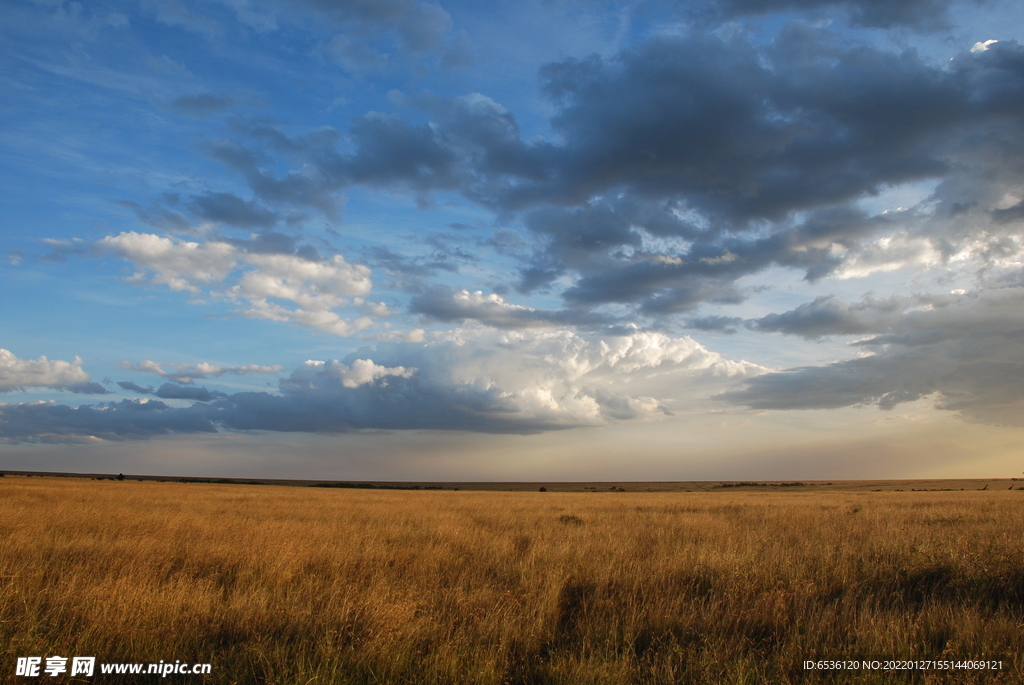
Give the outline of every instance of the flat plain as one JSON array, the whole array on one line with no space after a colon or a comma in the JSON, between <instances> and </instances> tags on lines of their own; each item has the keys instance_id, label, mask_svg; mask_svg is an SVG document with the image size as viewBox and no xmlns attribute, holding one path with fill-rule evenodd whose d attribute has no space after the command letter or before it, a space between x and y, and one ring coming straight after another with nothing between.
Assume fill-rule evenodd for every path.
<instances>
[{"instance_id":1,"label":"flat plain","mask_svg":"<svg viewBox=\"0 0 1024 685\"><path fill-rule=\"evenodd\" d=\"M92 655L100 662L210 662L209 683L572 683L1024 683L1024 494L1013 481L920 481L839 483L535 484L416 491L363 487L274 487L225 483L125 481L7 475L0 482L0 678L25 683L13 673L17 656ZM807 661L868 659L1002 662L1002 669L805 670ZM95 676L90 682L153 682L153 676Z\"/></svg>"}]
</instances>

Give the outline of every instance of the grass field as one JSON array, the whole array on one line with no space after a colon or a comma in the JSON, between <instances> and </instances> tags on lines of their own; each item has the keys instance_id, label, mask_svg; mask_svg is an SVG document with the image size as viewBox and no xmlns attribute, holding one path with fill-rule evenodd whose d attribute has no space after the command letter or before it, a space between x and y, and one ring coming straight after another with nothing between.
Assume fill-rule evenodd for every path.
<instances>
[{"instance_id":1,"label":"grass field","mask_svg":"<svg viewBox=\"0 0 1024 685\"><path fill-rule=\"evenodd\" d=\"M209 683L584 683L1024 683L1024 492L997 489L938 492L869 492L792 488L724 488L695 492L507 492L397 491L9 477L0 480L0 679L33 682L13 675L17 656L92 655L100 662L210 662ZM1003 659L1001 671L845 672L804 671L804 660L868 657L901 659ZM186 676L95 676L91 682L186 682Z\"/></svg>"}]
</instances>

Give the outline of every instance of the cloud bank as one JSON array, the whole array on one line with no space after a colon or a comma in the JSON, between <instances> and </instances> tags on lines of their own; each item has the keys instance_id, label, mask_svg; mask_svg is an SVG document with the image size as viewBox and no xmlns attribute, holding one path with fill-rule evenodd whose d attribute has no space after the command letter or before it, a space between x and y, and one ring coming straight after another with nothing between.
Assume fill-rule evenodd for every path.
<instances>
[{"instance_id":1,"label":"cloud bank","mask_svg":"<svg viewBox=\"0 0 1024 685\"><path fill-rule=\"evenodd\" d=\"M937 409L957 412L967 420L994 425L1024 425L1024 289L1020 285L976 292L937 296L895 297L880 301L868 298L851 306L827 296L780 315L771 315L752 323L759 328L816 339L828 335L865 334L852 344L866 352L864 357L819 367L804 367L748 379L746 389L723 392L718 398L756 409L822 409L872 403L883 409L931 396Z\"/></svg>"},{"instance_id":2,"label":"cloud bank","mask_svg":"<svg viewBox=\"0 0 1024 685\"><path fill-rule=\"evenodd\" d=\"M44 403L0 406L0 437L9 441L39 441L137 438L174 432L210 432L218 429L340 433L368 429L409 430L416 429L528 434L561 429L604 425L614 421L651 420L678 412L694 411L710 391L766 370L753 364L726 360L692 340L648 332L591 339L572 332L502 331L460 329L423 343L391 342L332 361L309 360L280 382L279 392L212 393L203 388L166 383L155 391L122 381L121 388L168 399L200 400L188 408L175 408L156 400L126 400L76 408Z\"/></svg>"}]
</instances>

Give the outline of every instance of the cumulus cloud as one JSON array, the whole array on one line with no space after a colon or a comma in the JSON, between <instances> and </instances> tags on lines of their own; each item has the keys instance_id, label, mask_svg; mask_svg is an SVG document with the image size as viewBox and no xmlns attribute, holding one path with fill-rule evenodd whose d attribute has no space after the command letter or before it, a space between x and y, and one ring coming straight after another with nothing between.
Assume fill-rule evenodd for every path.
<instances>
[{"instance_id":1,"label":"cumulus cloud","mask_svg":"<svg viewBox=\"0 0 1024 685\"><path fill-rule=\"evenodd\" d=\"M137 233L133 231L102 238L98 244L100 248L109 250L140 268L130 279L134 283L150 283L167 286L172 289L198 294L202 285L222 282L235 267L237 259L236 250L228 243L213 241L204 243L180 240L154 234Z\"/></svg>"},{"instance_id":2,"label":"cumulus cloud","mask_svg":"<svg viewBox=\"0 0 1024 685\"><path fill-rule=\"evenodd\" d=\"M104 394L108 392L100 385L90 381L90 375L82 369L83 360L76 356L72 362L60 360L50 360L45 356L41 356L37 359L20 359L9 350L0 348L0 393L19 391L28 388L52 388L87 394Z\"/></svg>"},{"instance_id":3,"label":"cumulus cloud","mask_svg":"<svg viewBox=\"0 0 1024 685\"><path fill-rule=\"evenodd\" d=\"M762 370L754 364L727 361L689 338L671 338L659 333L639 332L626 335L591 337L567 331L500 331L480 329L461 329L445 334L436 334L423 343L394 342L377 344L376 349L355 353L338 364L306 365L283 384L281 397L231 396L226 413L241 422L243 406L255 411L266 401L270 412L282 411L285 406L300 406L305 412L290 419L304 426L319 420L330 426L329 415L344 428L430 428L494 432L527 433L572 427L601 425L612 420L650 418L664 414L663 409L692 409L696 397ZM266 414L261 421L283 421Z\"/></svg>"},{"instance_id":4,"label":"cumulus cloud","mask_svg":"<svg viewBox=\"0 0 1024 685\"><path fill-rule=\"evenodd\" d=\"M293 391L315 389L319 379L333 379L329 382L340 381L343 388L354 388L371 383L381 378L392 376L399 378L410 378L416 370L399 366L390 368L376 364L370 359L355 359L350 366L334 360L330 362L308 360L286 380L282 382L283 386Z\"/></svg>"},{"instance_id":5,"label":"cumulus cloud","mask_svg":"<svg viewBox=\"0 0 1024 685\"><path fill-rule=\"evenodd\" d=\"M239 295L252 301L264 301L270 298L289 300L306 309L319 310L331 309L340 305L343 297L365 295L372 289L368 270L365 266L348 264L339 254L328 260L314 261L293 255L277 254L247 254L243 260L256 268L246 272L229 291L232 295Z\"/></svg>"},{"instance_id":6,"label":"cumulus cloud","mask_svg":"<svg viewBox=\"0 0 1024 685\"><path fill-rule=\"evenodd\" d=\"M698 410L711 392L766 370L753 364L726 360L689 338L672 338L659 333L637 331L624 335L589 337L567 331L500 331L472 328L437 334L422 342L386 342L354 353L341 360L307 362L280 383L280 393L248 392L216 397L185 409L125 402L73 409L51 405L11 405L0 408L0 437L10 440L79 439L85 436L136 438L169 432L207 432L219 428L237 430L342 432L365 429L438 429L496 433L532 433L630 420L652 420L667 414ZM190 389L196 397L206 389L176 386L164 395L178 397Z\"/></svg>"},{"instance_id":7,"label":"cumulus cloud","mask_svg":"<svg viewBox=\"0 0 1024 685\"><path fill-rule=\"evenodd\" d=\"M369 269L363 265L349 264L340 254L324 259L317 254L297 250L294 254L274 252L258 241L189 241L151 234L125 232L115 236L106 236L97 245L132 263L139 269L128 280L136 284L160 285L197 295L205 291L242 302L246 308L241 311L244 316L282 321L343 335L365 328L371 322L366 316L352 322L344 319L332 309L352 304L345 298L369 294L372 287ZM232 275L236 278L233 285L225 284ZM281 301L295 305L290 308Z\"/></svg>"}]
</instances>

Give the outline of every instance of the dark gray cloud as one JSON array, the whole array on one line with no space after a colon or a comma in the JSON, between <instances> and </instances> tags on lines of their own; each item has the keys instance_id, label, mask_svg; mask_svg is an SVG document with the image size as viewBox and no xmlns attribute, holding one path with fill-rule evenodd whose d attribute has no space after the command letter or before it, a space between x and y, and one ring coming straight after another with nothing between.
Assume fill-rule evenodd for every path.
<instances>
[{"instance_id":1,"label":"dark gray cloud","mask_svg":"<svg viewBox=\"0 0 1024 685\"><path fill-rule=\"evenodd\" d=\"M217 429L206 415L205 405L199 404L189 408L177 409L158 401L124 400L120 402L85 405L75 408L65 405L43 404L13 404L0 407L0 441L13 442L83 442L99 438L106 440L141 439L173 433L214 433Z\"/></svg>"},{"instance_id":2,"label":"dark gray cloud","mask_svg":"<svg viewBox=\"0 0 1024 685\"><path fill-rule=\"evenodd\" d=\"M723 393L718 398L755 409L767 410L822 409L873 403L883 409L891 409L901 403L932 395L937 409L959 412L966 420L997 425L1024 425L1024 366L1019 358L986 360L981 356L964 359L953 344L936 344L925 348L892 350L880 355L837 363L822 367L803 367L750 379L746 390ZM974 352L993 350L1006 341L997 341L997 345L985 344L995 342L976 339L969 340ZM1012 344L1019 345L1024 341L1024 335L1016 337Z\"/></svg>"},{"instance_id":3,"label":"dark gray cloud","mask_svg":"<svg viewBox=\"0 0 1024 685\"><path fill-rule=\"evenodd\" d=\"M353 118L344 141L334 129L322 129L293 138L269 124L235 121L232 129L240 140L223 140L206 144L207 154L242 174L256 195L269 204L282 203L315 209L333 218L337 218L337 193L354 183L403 191L414 195L423 206L431 205L433 191L448 190L460 192L472 199L495 207L502 202L501 188L515 186L522 179L541 181L547 178L545 155L554 148L544 143L523 144L514 116L493 100L477 93L452 99L423 98L420 104L431 116L431 123L415 124L394 114L375 112ZM289 163L300 166L280 177L265 169L273 158L270 153L282 155ZM343 150L334 145L343 141Z\"/></svg>"},{"instance_id":4,"label":"dark gray cloud","mask_svg":"<svg viewBox=\"0 0 1024 685\"><path fill-rule=\"evenodd\" d=\"M232 193L220 192L193 197L188 203L189 209L195 214L203 219L243 228L270 228L277 222L278 216L273 212L253 202L243 200Z\"/></svg>"},{"instance_id":5,"label":"dark gray cloud","mask_svg":"<svg viewBox=\"0 0 1024 685\"><path fill-rule=\"evenodd\" d=\"M152 387L143 387L133 382L125 381L118 381L117 383L122 389L142 394L153 394L156 390Z\"/></svg>"},{"instance_id":6,"label":"dark gray cloud","mask_svg":"<svg viewBox=\"0 0 1024 685\"><path fill-rule=\"evenodd\" d=\"M899 401L912 401L937 390L935 374L920 375L922 368L916 363L910 369L904 366L905 362L914 360L913 355L898 355L879 359L857 359L821 367L801 367L782 373L775 373L749 380L747 390L722 393L718 398L755 409L812 409L835 408L861 404L877 404L884 409L890 409Z\"/></svg>"},{"instance_id":7,"label":"dark gray cloud","mask_svg":"<svg viewBox=\"0 0 1024 685\"><path fill-rule=\"evenodd\" d=\"M548 91L566 102L553 123L564 131L566 156L582 155L576 175L562 179L587 186L574 194L586 198L615 185L634 204L637 197L666 198L661 221L652 226L650 210L638 217L635 209L593 212L604 201L587 200L586 210L538 210L541 219L563 212L559 221L525 221L549 246L522 274L532 287L571 271L579 278L563 295L571 305L594 306L603 302L637 303L649 315L685 311L702 302L733 302L743 298L734 281L774 264L802 269L810 282L826 277L871 249L871 239L902 227L948 256L986 234L996 251L1013 249L1004 235L1015 228L993 226L982 212L1023 179L1024 171L1005 150L1019 148L1023 139L1019 107L1014 115L1009 104L1019 102L1024 77L1020 47L1011 42L960 55L945 70L923 64L912 52L898 55L863 47L842 47L826 34L797 25L783 31L766 52L711 39L651 42L608 62L602 60L568 61L548 68ZM877 192L886 186L928 177L945 179L934 193L935 215L869 216L849 203ZM676 251L662 247L636 250L640 232L677 237L690 243ZM955 209L967 207L971 217L951 221ZM569 190L555 178L548 192ZM1011 209L995 218L1016 219ZM529 193L528 183L519 185L517 194ZM800 221L791 221L798 211L809 213ZM583 228L573 220L586 215Z\"/></svg>"},{"instance_id":8,"label":"dark gray cloud","mask_svg":"<svg viewBox=\"0 0 1024 685\"><path fill-rule=\"evenodd\" d=\"M568 60L544 67L545 89L562 107L551 123L566 141L558 156L558 178L541 186L521 186L513 193L520 198L581 201L619 186L646 197L675 197L719 220L780 219L792 211L847 201L886 184L941 175L949 169L934 149L936 134L965 116L966 103L960 80L923 63L912 53L897 55L864 47L842 50L829 33L794 28L782 32L768 50L700 35L684 39L655 39L621 53L616 60Z\"/></svg>"},{"instance_id":9,"label":"dark gray cloud","mask_svg":"<svg viewBox=\"0 0 1024 685\"><path fill-rule=\"evenodd\" d=\"M810 338L839 334L871 334L855 344L871 355L819 367L804 367L748 379L746 389L722 393L718 398L756 409L809 409L832 408L861 404L875 404L884 409L932 395L936 408L958 412L968 420L993 424L1024 425L1024 288L1014 286L964 295L896 297L880 301L868 299L851 306L829 297L819 298L792 311L759 319L754 326Z\"/></svg>"},{"instance_id":10,"label":"dark gray cloud","mask_svg":"<svg viewBox=\"0 0 1024 685\"><path fill-rule=\"evenodd\" d=\"M165 206L155 204L147 207L133 200L114 201L114 203L131 209L139 221L143 224L159 230L173 232L192 232L193 228L192 224L186 216L180 212Z\"/></svg>"},{"instance_id":11,"label":"dark gray cloud","mask_svg":"<svg viewBox=\"0 0 1024 685\"><path fill-rule=\"evenodd\" d=\"M880 302L871 298L851 305L830 296L818 296L812 302L801 305L795 309L781 314L771 314L749 323L751 328L765 332L779 332L801 336L808 339L819 339L826 336L874 333L887 329L902 318L904 309L911 305L907 298L893 297ZM922 297L917 304L925 304L932 298Z\"/></svg>"},{"instance_id":12,"label":"dark gray cloud","mask_svg":"<svg viewBox=\"0 0 1024 685\"><path fill-rule=\"evenodd\" d=\"M101 384L94 382L82 382L68 385L66 388L72 392L78 394L108 394L108 391Z\"/></svg>"},{"instance_id":13,"label":"dark gray cloud","mask_svg":"<svg viewBox=\"0 0 1024 685\"><path fill-rule=\"evenodd\" d=\"M202 402L209 402L213 398L223 398L227 396L223 393L216 391L211 392L204 387L183 386L173 383L164 383L155 391L154 395L163 399L177 399L194 400Z\"/></svg>"},{"instance_id":14,"label":"dark gray cloud","mask_svg":"<svg viewBox=\"0 0 1024 685\"><path fill-rule=\"evenodd\" d=\"M582 307L592 307L608 302L639 305L639 311L653 316L689 311L706 302L714 304L733 304L743 301L746 295L736 286L736 280L774 265L782 265L804 270L806 280L815 281L830 274L844 262L835 254L835 247L854 248L889 222L884 219L868 217L863 211L844 207L823 209L811 213L799 224L781 226L764 236L717 234L708 238L700 235L685 222L680 221L682 236L696 239L680 251L644 249L625 254L591 256L584 268L577 268L580 278L562 294L566 302ZM630 226L652 233L649 222L631 221ZM557 262L560 253L548 250L547 263ZM660 222L662 229L671 223L664 220Z\"/></svg>"},{"instance_id":15,"label":"dark gray cloud","mask_svg":"<svg viewBox=\"0 0 1024 685\"><path fill-rule=\"evenodd\" d=\"M337 192L348 184L345 178L339 177L334 159L337 155L327 148L320 156L329 158L307 166L301 170L295 168L279 178L262 166L273 159L266 151L246 145L240 142L223 140L208 144L205 148L208 155L240 173L245 179L255 195L268 204L314 209L335 220L340 219ZM310 154L316 154L317 150L310 150Z\"/></svg>"},{"instance_id":16,"label":"dark gray cloud","mask_svg":"<svg viewBox=\"0 0 1024 685\"><path fill-rule=\"evenodd\" d=\"M461 163L459 152L437 136L435 130L426 125L412 126L396 115L372 114L354 119L349 133L356 146L353 154L342 162L340 168L351 183L406 188L414 193L442 189L456 189L466 168Z\"/></svg>"},{"instance_id":17,"label":"dark gray cloud","mask_svg":"<svg viewBox=\"0 0 1024 685\"><path fill-rule=\"evenodd\" d=\"M157 389L150 387L142 387L132 382L117 382L122 389L142 394L153 395L162 399L179 399L203 402L209 402L213 399L223 399L229 396L224 393L216 390L210 391L205 387L198 387L168 382L163 384Z\"/></svg>"},{"instance_id":18,"label":"dark gray cloud","mask_svg":"<svg viewBox=\"0 0 1024 685\"><path fill-rule=\"evenodd\" d=\"M364 429L404 430L408 429L461 430L489 433L527 434L568 427L544 420L516 418L516 406L496 388L482 389L468 385L443 387L414 376L408 379L399 378L385 383L346 388L338 381L289 391L279 396L266 393L238 393L215 405L217 421L224 427L239 430L260 430L340 433Z\"/></svg>"}]
</instances>

